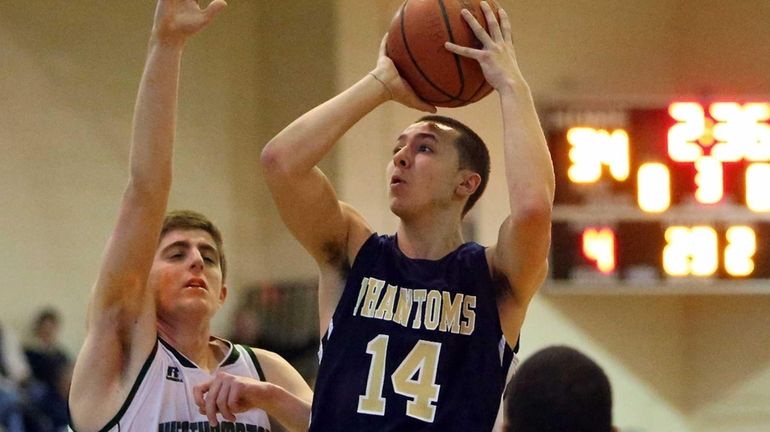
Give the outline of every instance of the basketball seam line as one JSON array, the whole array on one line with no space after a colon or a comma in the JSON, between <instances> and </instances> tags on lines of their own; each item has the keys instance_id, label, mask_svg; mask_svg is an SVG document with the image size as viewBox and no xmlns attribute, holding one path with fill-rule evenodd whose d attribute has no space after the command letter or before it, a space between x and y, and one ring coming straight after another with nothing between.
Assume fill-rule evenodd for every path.
<instances>
[{"instance_id":1,"label":"basketball seam line","mask_svg":"<svg viewBox=\"0 0 770 432\"><path fill-rule=\"evenodd\" d=\"M400 27L402 40L408 56L419 73L425 80L429 84L437 91L450 99L446 101L438 100L425 100L430 103L443 103L456 101L467 102L446 92L429 79L417 62L409 46L409 44L406 38L405 29L405 10L409 1L410 0L406 0L402 6L401 11Z\"/></svg>"},{"instance_id":2,"label":"basketball seam line","mask_svg":"<svg viewBox=\"0 0 770 432\"><path fill-rule=\"evenodd\" d=\"M479 85L470 97L466 100L457 97L452 99L464 102L474 102L476 97L483 90L487 84L486 77ZM449 40L454 43L453 35L449 18L444 5L444 0L437 0L439 1L449 35ZM457 66L461 81L461 88L459 94L462 94L465 86L464 71L460 64L461 59L458 55L454 54Z\"/></svg>"},{"instance_id":3,"label":"basketball seam line","mask_svg":"<svg viewBox=\"0 0 770 432\"><path fill-rule=\"evenodd\" d=\"M440 8L447 32L449 41L453 43L455 42L453 35L452 27L447 13L445 3L444 5L444 0L437 0ZM458 91L458 95L462 94L464 90L465 84L463 69L462 69L460 56L456 54L452 53L460 81L460 90Z\"/></svg>"}]
</instances>

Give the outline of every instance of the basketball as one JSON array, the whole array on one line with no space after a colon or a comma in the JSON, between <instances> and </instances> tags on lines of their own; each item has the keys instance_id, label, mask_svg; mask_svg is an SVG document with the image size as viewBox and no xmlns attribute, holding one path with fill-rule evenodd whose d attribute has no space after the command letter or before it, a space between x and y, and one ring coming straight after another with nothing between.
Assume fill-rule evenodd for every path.
<instances>
[{"instance_id":1,"label":"basketball","mask_svg":"<svg viewBox=\"0 0 770 432\"><path fill-rule=\"evenodd\" d=\"M492 88L487 82L477 61L454 54L444 47L444 42L449 41L458 45L481 49L482 45L462 16L460 11L464 8L469 10L486 30L487 24L480 5L480 0L405 0L391 22L387 42L387 55L395 64L401 76L408 82L419 97L432 105L444 107L457 107L476 102L491 92ZM494 11L498 9L493 1L487 0Z\"/></svg>"}]
</instances>

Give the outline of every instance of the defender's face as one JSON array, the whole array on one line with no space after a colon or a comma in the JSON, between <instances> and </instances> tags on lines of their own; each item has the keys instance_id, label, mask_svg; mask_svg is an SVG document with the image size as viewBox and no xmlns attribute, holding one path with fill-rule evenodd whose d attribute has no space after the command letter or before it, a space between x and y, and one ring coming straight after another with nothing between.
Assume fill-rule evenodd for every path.
<instances>
[{"instance_id":1,"label":"defender's face","mask_svg":"<svg viewBox=\"0 0 770 432\"><path fill-rule=\"evenodd\" d=\"M456 199L455 188L461 179L459 165L459 155L453 143L459 133L446 126L432 122L418 122L407 127L397 139L393 151L393 157L387 167L387 175L389 182L390 209L397 215L403 217L433 208L444 208Z\"/></svg>"},{"instance_id":2,"label":"defender's face","mask_svg":"<svg viewBox=\"0 0 770 432\"><path fill-rule=\"evenodd\" d=\"M157 312L159 317L180 312L202 313L210 317L218 310L225 300L227 291L223 283L220 262L220 255L215 242L209 233L203 230L195 229L191 230L174 230L169 232L162 238L155 255L148 282L150 288L155 291Z\"/></svg>"}]
</instances>

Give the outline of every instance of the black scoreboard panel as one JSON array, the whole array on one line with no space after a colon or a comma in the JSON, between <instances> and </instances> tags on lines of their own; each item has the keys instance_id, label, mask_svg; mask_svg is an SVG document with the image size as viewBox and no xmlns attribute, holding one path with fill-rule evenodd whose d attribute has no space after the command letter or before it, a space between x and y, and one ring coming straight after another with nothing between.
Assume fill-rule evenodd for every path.
<instances>
[{"instance_id":1,"label":"black scoreboard panel","mask_svg":"<svg viewBox=\"0 0 770 432\"><path fill-rule=\"evenodd\" d=\"M714 102L675 101L658 107L607 109L560 107L543 111L544 127L554 163L556 186L551 258L551 279L562 281L611 280L656 283L675 280L712 280L716 281L770 279L770 103L761 101L720 101Z\"/></svg>"},{"instance_id":2,"label":"black scoreboard panel","mask_svg":"<svg viewBox=\"0 0 770 432\"><path fill-rule=\"evenodd\" d=\"M607 275L621 281L648 282L652 283L669 278L680 277L704 277L724 280L747 279L770 279L770 248L764 246L770 246L770 223L754 224L750 226L755 232L758 246L753 254L747 254L742 258L746 260L750 259L749 273L728 272L725 255L728 245L725 238L726 228L721 224L711 225L716 234L716 242L696 250L690 248L678 255L673 255L670 260L679 260L691 264L698 254L706 255L703 275L694 274L690 271L679 276L669 274L663 264L663 252L667 245L665 234L668 224L660 222L619 222L611 224L597 224L591 225L560 221L555 221L553 227L551 262L551 277L556 280L590 280L602 273L600 267L601 254L588 254L584 252L584 233L587 229L608 228L614 231L615 235L614 247L608 249L608 253L614 255L614 263ZM768 290L770 293L770 280L768 280ZM741 257L736 258L739 262Z\"/></svg>"}]
</instances>

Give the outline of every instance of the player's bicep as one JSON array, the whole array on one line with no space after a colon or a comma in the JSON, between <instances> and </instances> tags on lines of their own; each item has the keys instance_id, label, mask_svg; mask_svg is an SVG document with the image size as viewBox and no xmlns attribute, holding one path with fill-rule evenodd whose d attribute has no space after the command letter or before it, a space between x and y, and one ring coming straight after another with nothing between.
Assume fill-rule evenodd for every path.
<instances>
[{"instance_id":1,"label":"player's bicep","mask_svg":"<svg viewBox=\"0 0 770 432\"><path fill-rule=\"evenodd\" d=\"M536 214L529 217L516 219L509 216L501 226L498 236L498 241L492 251L493 260L492 267L493 272L505 278L511 295L516 303L525 304L529 301L541 284L547 271L547 259L550 246L551 227L550 216Z\"/></svg>"},{"instance_id":2,"label":"player's bicep","mask_svg":"<svg viewBox=\"0 0 770 432\"><path fill-rule=\"evenodd\" d=\"M345 287L345 274L361 248L372 232L363 217L350 206L337 200L337 196L328 180L319 169L314 168L308 172L301 175L284 175L279 172L266 172L265 177L283 221L295 237L311 255L319 266L319 314L321 334L325 332Z\"/></svg>"},{"instance_id":3,"label":"player's bicep","mask_svg":"<svg viewBox=\"0 0 770 432\"><path fill-rule=\"evenodd\" d=\"M103 309L109 309L116 306L130 306L137 307L143 304L147 294L146 283L158 243L166 206L166 198L157 198L153 192L144 192L129 184L124 194L115 227L107 242L102 258L101 264L92 297L92 310L97 314Z\"/></svg>"},{"instance_id":4,"label":"player's bicep","mask_svg":"<svg viewBox=\"0 0 770 432\"><path fill-rule=\"evenodd\" d=\"M275 176L266 176L267 182L282 219L285 224L294 236L313 257L317 262L322 263L335 259L334 255L344 251L348 228L348 224L335 192L325 175L317 167L300 176L293 176L289 179Z\"/></svg>"}]
</instances>

